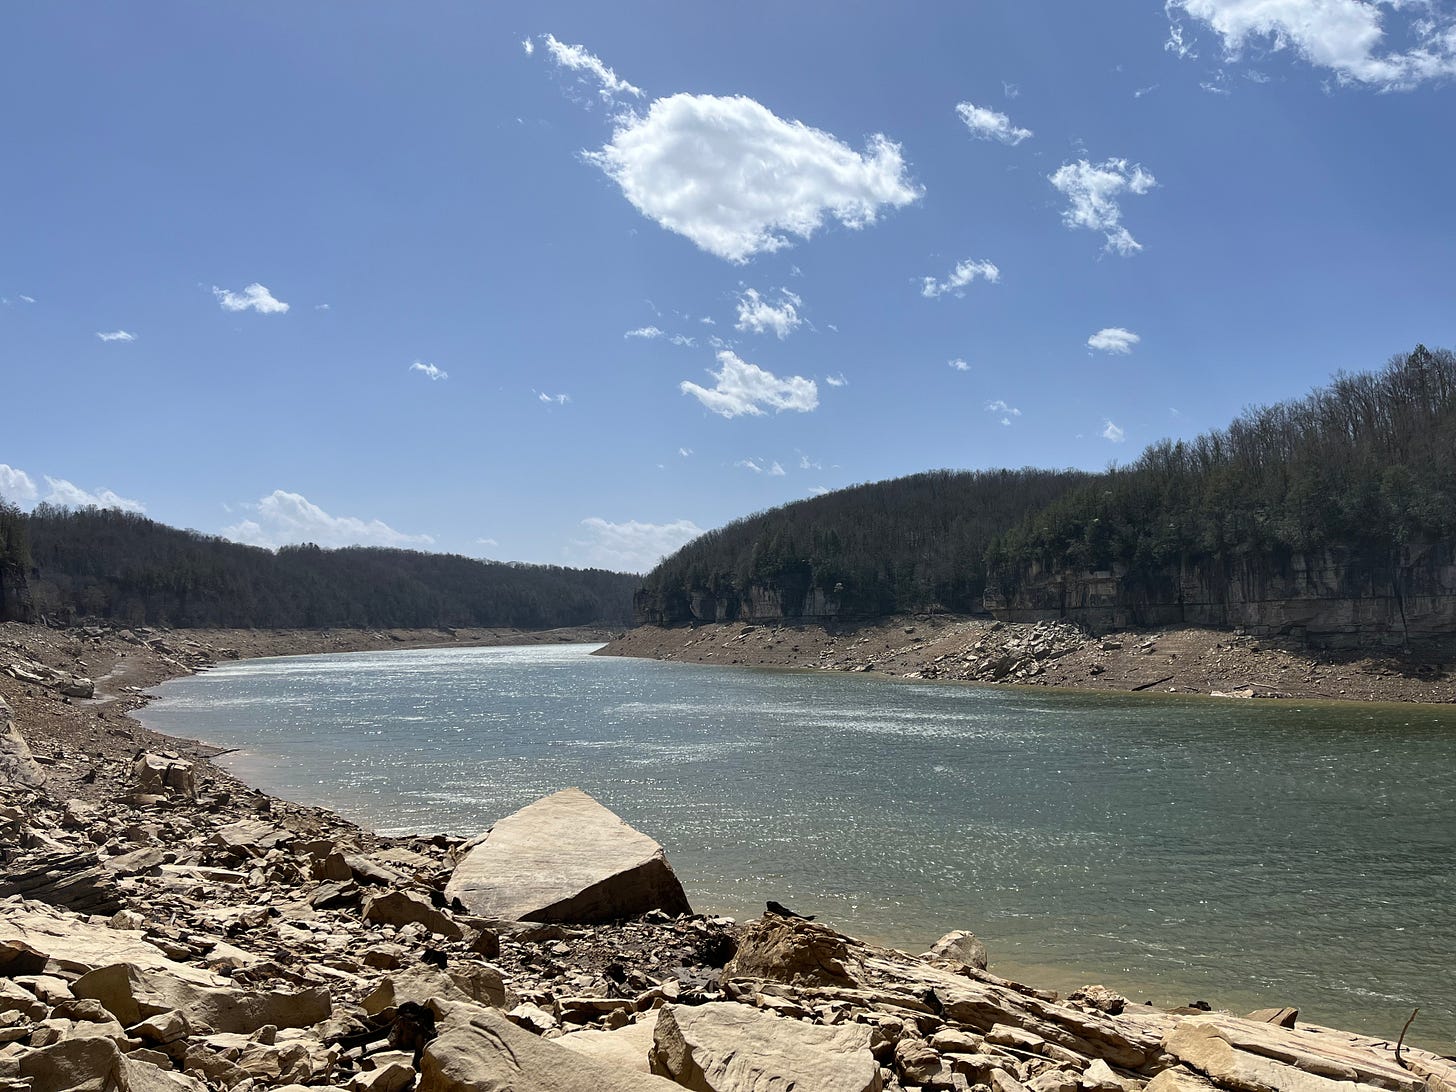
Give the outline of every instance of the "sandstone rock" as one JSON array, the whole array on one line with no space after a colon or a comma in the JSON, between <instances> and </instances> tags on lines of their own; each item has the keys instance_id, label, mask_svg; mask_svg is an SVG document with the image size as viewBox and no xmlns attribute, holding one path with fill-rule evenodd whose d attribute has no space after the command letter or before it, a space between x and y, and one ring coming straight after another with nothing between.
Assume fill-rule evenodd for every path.
<instances>
[{"instance_id":1,"label":"sandstone rock","mask_svg":"<svg viewBox=\"0 0 1456 1092\"><path fill-rule=\"evenodd\" d=\"M190 1019L207 1024L216 1031L249 1034L269 1024L279 1027L306 1027L328 1018L332 1005L327 989L320 987L294 991L281 990L254 992L198 984L195 978L183 978L169 972L143 969L127 963L100 968L84 975L71 987L78 996L94 996L126 1025L175 1008L186 1012Z\"/></svg>"},{"instance_id":2,"label":"sandstone rock","mask_svg":"<svg viewBox=\"0 0 1456 1092\"><path fill-rule=\"evenodd\" d=\"M392 1061L387 1064L356 1076L350 1081L349 1088L355 1092L402 1092L413 1085L416 1075L414 1067L406 1062Z\"/></svg>"},{"instance_id":3,"label":"sandstone rock","mask_svg":"<svg viewBox=\"0 0 1456 1092\"><path fill-rule=\"evenodd\" d=\"M366 1013L372 1016L408 1002L425 1006L432 1001L481 1004L496 1008L505 1007L507 994L499 971L479 964L469 972L449 973L425 966L416 966L394 973L380 981L373 991L360 1002Z\"/></svg>"},{"instance_id":4,"label":"sandstone rock","mask_svg":"<svg viewBox=\"0 0 1456 1092\"><path fill-rule=\"evenodd\" d=\"M1178 1065L1162 1070L1146 1086L1144 1092L1215 1092L1216 1086L1206 1078L1197 1072L1182 1065Z\"/></svg>"},{"instance_id":5,"label":"sandstone rock","mask_svg":"<svg viewBox=\"0 0 1456 1092\"><path fill-rule=\"evenodd\" d=\"M114 1040L100 1037L67 1038L21 1056L18 1065L18 1076L33 1081L32 1092L204 1092L204 1084L185 1076L167 1072L153 1065L134 1061L122 1054Z\"/></svg>"},{"instance_id":6,"label":"sandstone rock","mask_svg":"<svg viewBox=\"0 0 1456 1092\"><path fill-rule=\"evenodd\" d=\"M845 938L826 926L796 918L768 915L746 926L739 938L737 953L724 969L725 980L738 977L757 978L793 984L837 986L853 986L857 983L848 970L849 950Z\"/></svg>"},{"instance_id":7,"label":"sandstone rock","mask_svg":"<svg viewBox=\"0 0 1456 1092\"><path fill-rule=\"evenodd\" d=\"M102 865L114 875L127 876L149 872L161 866L167 860L164 851L156 847L145 847L102 860Z\"/></svg>"},{"instance_id":8,"label":"sandstone rock","mask_svg":"<svg viewBox=\"0 0 1456 1092\"><path fill-rule=\"evenodd\" d=\"M46 775L34 758L15 722L11 707L0 696L0 784L20 785L38 787L45 784Z\"/></svg>"},{"instance_id":9,"label":"sandstone rock","mask_svg":"<svg viewBox=\"0 0 1456 1092\"><path fill-rule=\"evenodd\" d=\"M653 1013L635 1022L613 1031L583 1030L564 1035L553 1041L559 1045L604 1063L614 1065L629 1071L644 1074L650 1073L649 1056L653 1048L657 1014Z\"/></svg>"},{"instance_id":10,"label":"sandstone rock","mask_svg":"<svg viewBox=\"0 0 1456 1092\"><path fill-rule=\"evenodd\" d=\"M195 772L192 763L149 753L139 756L134 766L135 787L139 793L164 796L177 795L192 799L196 798Z\"/></svg>"},{"instance_id":11,"label":"sandstone rock","mask_svg":"<svg viewBox=\"0 0 1456 1092\"><path fill-rule=\"evenodd\" d=\"M458 899L473 913L486 918L551 922L592 923L635 917L655 908L671 914L690 913L689 903L659 844L637 831L580 789L570 788L543 798L500 821L458 864L445 890L448 899Z\"/></svg>"},{"instance_id":12,"label":"sandstone rock","mask_svg":"<svg viewBox=\"0 0 1456 1092\"><path fill-rule=\"evenodd\" d=\"M1083 1092L1125 1092L1127 1085L1102 1059L1095 1059L1083 1072L1080 1082Z\"/></svg>"},{"instance_id":13,"label":"sandstone rock","mask_svg":"<svg viewBox=\"0 0 1456 1092\"><path fill-rule=\"evenodd\" d=\"M410 892L394 891L365 899L361 916L368 922L399 927L412 923L419 923L432 932L450 939L463 939L466 934L464 929L447 914L433 906L427 898Z\"/></svg>"},{"instance_id":14,"label":"sandstone rock","mask_svg":"<svg viewBox=\"0 0 1456 1092\"><path fill-rule=\"evenodd\" d=\"M932 947L929 954L932 958L952 960L984 971L988 965L988 955L984 944L973 933L963 930L955 930L941 937Z\"/></svg>"},{"instance_id":15,"label":"sandstone rock","mask_svg":"<svg viewBox=\"0 0 1456 1092\"><path fill-rule=\"evenodd\" d=\"M500 1013L463 1004L449 1010L439 1025L439 1034L422 1050L421 1078L416 1092L636 1092L681 1092L681 1086L662 1078L631 1072L600 1062L516 1027Z\"/></svg>"},{"instance_id":16,"label":"sandstone rock","mask_svg":"<svg viewBox=\"0 0 1456 1092\"><path fill-rule=\"evenodd\" d=\"M93 697L95 692L95 684L92 679L80 676L71 676L60 680L57 685L58 692L68 697L82 699L89 699Z\"/></svg>"},{"instance_id":17,"label":"sandstone rock","mask_svg":"<svg viewBox=\"0 0 1456 1092\"><path fill-rule=\"evenodd\" d=\"M1281 1062L1235 1048L1214 1024L1189 1020L1180 1023L1164 1042L1166 1050L1183 1063L1206 1076L1221 1087L1241 1092L1367 1092L1377 1086L1320 1076Z\"/></svg>"},{"instance_id":18,"label":"sandstone rock","mask_svg":"<svg viewBox=\"0 0 1456 1092\"><path fill-rule=\"evenodd\" d=\"M67 908L79 913L112 914L123 907L121 895L110 874L101 866L95 853L87 851L75 852L59 850L26 854L9 862L0 883L0 897L14 895Z\"/></svg>"},{"instance_id":19,"label":"sandstone rock","mask_svg":"<svg viewBox=\"0 0 1456 1092\"><path fill-rule=\"evenodd\" d=\"M763 1092L791 1088L816 1089L825 1092L879 1092L882 1086L879 1068L870 1051L870 1030L866 1025L820 1026L769 1015L744 1005L727 1002L694 1007L666 1006L659 1011L650 1062L651 1071L703 1092Z\"/></svg>"},{"instance_id":20,"label":"sandstone rock","mask_svg":"<svg viewBox=\"0 0 1456 1092\"><path fill-rule=\"evenodd\" d=\"M915 1037L905 1037L896 1043L894 1051L894 1066L903 1081L913 1085L920 1085L941 1080L945 1065L940 1053L923 1040Z\"/></svg>"}]
</instances>

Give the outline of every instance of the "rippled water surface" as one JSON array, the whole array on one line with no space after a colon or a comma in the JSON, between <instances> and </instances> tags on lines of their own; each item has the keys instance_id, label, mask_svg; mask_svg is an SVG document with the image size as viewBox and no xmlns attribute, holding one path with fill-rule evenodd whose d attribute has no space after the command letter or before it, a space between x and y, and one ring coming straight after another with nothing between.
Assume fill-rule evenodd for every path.
<instances>
[{"instance_id":1,"label":"rippled water surface","mask_svg":"<svg viewBox=\"0 0 1456 1092\"><path fill-rule=\"evenodd\" d=\"M903 684L856 676L769 672L589 656L590 645L350 654L243 661L166 684L142 716L151 728L243 749L223 760L261 789L330 808L381 830L474 833L544 793L578 784L664 845L696 908L752 917L770 897L855 933L917 951L951 928L970 928L988 942L995 970L1059 988L1096 980L1163 1004L1200 998L1235 1009L1292 1003L1309 1019L1393 1036L1415 1005L1423 1010L1410 1038L1450 1050L1456 1030L1456 712L1448 708L1241 702Z\"/></svg>"}]
</instances>

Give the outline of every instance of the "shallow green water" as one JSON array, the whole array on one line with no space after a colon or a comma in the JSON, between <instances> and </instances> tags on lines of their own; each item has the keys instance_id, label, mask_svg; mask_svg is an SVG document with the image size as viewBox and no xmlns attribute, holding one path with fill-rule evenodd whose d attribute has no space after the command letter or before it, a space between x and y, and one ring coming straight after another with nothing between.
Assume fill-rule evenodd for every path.
<instances>
[{"instance_id":1,"label":"shallow green water","mask_svg":"<svg viewBox=\"0 0 1456 1092\"><path fill-rule=\"evenodd\" d=\"M1456 710L1444 707L1239 702L893 683L857 676L703 667L587 655L590 645L351 654L244 661L169 683L141 716L151 728L245 749L226 760L253 784L288 798L324 805L381 830L474 833L546 792L578 784L664 845L696 908L753 917L769 897L855 933L918 952L950 928L970 928L988 942L994 970L1058 988L1095 980L1162 1004L1204 999L1224 1008L1299 1005L1304 1018L1393 1036L1415 1005L1423 1010L1410 1039L1449 1050L1456 1035Z\"/></svg>"}]
</instances>

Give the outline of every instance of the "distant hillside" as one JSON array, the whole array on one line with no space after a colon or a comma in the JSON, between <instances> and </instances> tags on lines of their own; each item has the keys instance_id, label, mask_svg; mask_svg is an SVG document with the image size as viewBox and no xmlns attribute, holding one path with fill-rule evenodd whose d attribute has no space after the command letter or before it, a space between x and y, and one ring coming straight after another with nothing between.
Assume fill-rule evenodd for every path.
<instances>
[{"instance_id":1,"label":"distant hillside","mask_svg":"<svg viewBox=\"0 0 1456 1092\"><path fill-rule=\"evenodd\" d=\"M1343 374L1306 397L1248 411L1227 427L1186 442L1151 445L1136 462L1070 491L1001 537L988 552L989 603L1001 618L1066 617L1098 628L1180 622L1231 626L1301 635L1330 644L1395 643L1411 638L1456 635L1456 353L1417 346L1376 373Z\"/></svg>"},{"instance_id":2,"label":"distant hillside","mask_svg":"<svg viewBox=\"0 0 1456 1092\"><path fill-rule=\"evenodd\" d=\"M935 609L958 612L981 611L986 577L983 554L997 536L1092 477L1084 472L1023 469L979 472L936 471L884 482L861 485L756 514L704 534L661 563L646 578L636 600L638 619L650 623L673 624L695 620L794 617L873 617L896 612Z\"/></svg>"},{"instance_id":3,"label":"distant hillside","mask_svg":"<svg viewBox=\"0 0 1456 1092\"><path fill-rule=\"evenodd\" d=\"M1009 619L1067 618L1097 629L1176 623L1234 626L1349 646L1456 634L1456 354L1419 346L1376 373L1345 374L1304 398L1248 411L1226 428L1186 442L1154 443L1132 465L1097 474L1063 471L937 472L860 486L751 516L694 540L649 573L636 599L638 620L660 624L726 619L861 618L928 609L991 613Z\"/></svg>"},{"instance_id":4,"label":"distant hillside","mask_svg":"<svg viewBox=\"0 0 1456 1092\"><path fill-rule=\"evenodd\" d=\"M462 556L376 548L321 549L315 546L286 547L274 552L163 525L143 517L114 510L69 510L43 504L29 515L0 504L0 618L33 614L106 618L130 625L157 624L226 627L515 627L527 629L589 624L630 625L632 591L641 583L637 576L602 571L478 561Z\"/></svg>"}]
</instances>

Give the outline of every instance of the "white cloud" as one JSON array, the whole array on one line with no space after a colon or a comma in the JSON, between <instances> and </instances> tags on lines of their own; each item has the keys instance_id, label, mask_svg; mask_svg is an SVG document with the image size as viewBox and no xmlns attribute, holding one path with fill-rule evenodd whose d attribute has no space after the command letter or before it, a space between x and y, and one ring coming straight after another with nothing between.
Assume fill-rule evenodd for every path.
<instances>
[{"instance_id":1,"label":"white cloud","mask_svg":"<svg viewBox=\"0 0 1456 1092\"><path fill-rule=\"evenodd\" d=\"M1116 443L1121 443L1125 441L1125 431L1110 420L1105 420L1105 426L1101 433L1102 437L1111 442Z\"/></svg>"},{"instance_id":2,"label":"white cloud","mask_svg":"<svg viewBox=\"0 0 1456 1092\"><path fill-rule=\"evenodd\" d=\"M482 537L475 540L477 545L492 547L500 545L496 539L488 537Z\"/></svg>"},{"instance_id":3,"label":"white cloud","mask_svg":"<svg viewBox=\"0 0 1456 1092\"><path fill-rule=\"evenodd\" d=\"M756 474L763 474L763 468L759 463L751 459L737 460L733 465L736 467L745 469L751 471Z\"/></svg>"},{"instance_id":4,"label":"white cloud","mask_svg":"<svg viewBox=\"0 0 1456 1092\"><path fill-rule=\"evenodd\" d=\"M44 499L46 503L75 508L94 507L140 513L146 511L142 502L122 497L109 489L100 488L90 492L64 479L57 479L45 474L44 479L49 490Z\"/></svg>"},{"instance_id":5,"label":"white cloud","mask_svg":"<svg viewBox=\"0 0 1456 1092\"><path fill-rule=\"evenodd\" d=\"M1125 159L1108 159L1098 165L1084 159L1063 164L1048 180L1069 199L1069 206L1063 213L1063 221L1070 228L1084 228L1103 232L1106 239L1105 249L1126 256L1141 250L1141 246L1121 223L1121 210L1117 199L1124 194L1143 195L1157 185L1155 177L1139 165L1130 167Z\"/></svg>"},{"instance_id":6,"label":"white cloud","mask_svg":"<svg viewBox=\"0 0 1456 1092\"><path fill-rule=\"evenodd\" d=\"M822 469L822 463L813 460L806 454L800 454L799 467L802 470L818 470Z\"/></svg>"},{"instance_id":7,"label":"white cloud","mask_svg":"<svg viewBox=\"0 0 1456 1092\"><path fill-rule=\"evenodd\" d=\"M802 306L802 298L784 288L779 289L779 301L777 306L764 299L754 288L748 288L740 296L737 303L737 321L734 327L741 331L761 334L772 331L781 341L803 323L797 309Z\"/></svg>"},{"instance_id":8,"label":"white cloud","mask_svg":"<svg viewBox=\"0 0 1456 1092\"><path fill-rule=\"evenodd\" d=\"M807 240L829 217L854 230L874 223L882 209L912 204L921 194L911 181L899 146L876 133L861 154L828 133L779 117L750 97L680 94L654 100L646 113L621 116L610 143L585 157L617 182L627 200L646 217L687 238L707 252L735 263L791 245L791 235Z\"/></svg>"},{"instance_id":9,"label":"white cloud","mask_svg":"<svg viewBox=\"0 0 1456 1092\"><path fill-rule=\"evenodd\" d=\"M521 40L520 44L524 52L528 57L534 54L535 48L534 44L529 37L528 37Z\"/></svg>"},{"instance_id":10,"label":"white cloud","mask_svg":"<svg viewBox=\"0 0 1456 1092\"><path fill-rule=\"evenodd\" d=\"M412 535L398 531L377 519L365 520L354 517L331 515L299 494L279 489L263 498L255 505L246 506L255 511L256 517L222 529L221 536L244 543L271 548L289 544L312 543L326 547L339 547L355 545L411 548L433 545L434 539L428 535Z\"/></svg>"},{"instance_id":11,"label":"white cloud","mask_svg":"<svg viewBox=\"0 0 1456 1092\"><path fill-rule=\"evenodd\" d=\"M1140 99L1158 89L1159 84L1155 84L1135 89L1132 96L1136 99Z\"/></svg>"},{"instance_id":12,"label":"white cloud","mask_svg":"<svg viewBox=\"0 0 1456 1092\"><path fill-rule=\"evenodd\" d=\"M967 259L958 263L945 281L937 281L934 277L926 276L922 278L921 295L927 298L934 298L953 292L959 297L964 295L964 288L979 276L990 283L997 283L1000 278L999 268L988 260L977 260Z\"/></svg>"},{"instance_id":13,"label":"white cloud","mask_svg":"<svg viewBox=\"0 0 1456 1092\"><path fill-rule=\"evenodd\" d=\"M671 344L678 347L693 347L695 344L695 339L689 336L680 334L676 334L669 339Z\"/></svg>"},{"instance_id":14,"label":"white cloud","mask_svg":"<svg viewBox=\"0 0 1456 1092\"><path fill-rule=\"evenodd\" d=\"M554 395L543 392L538 392L538 400L543 403L563 406L570 401L570 395L563 393L559 393Z\"/></svg>"},{"instance_id":15,"label":"white cloud","mask_svg":"<svg viewBox=\"0 0 1456 1092\"><path fill-rule=\"evenodd\" d=\"M32 478L22 470L0 463L0 497L13 503L33 501L38 497L38 490Z\"/></svg>"},{"instance_id":16,"label":"white cloud","mask_svg":"<svg viewBox=\"0 0 1456 1092\"><path fill-rule=\"evenodd\" d=\"M1089 348L1107 353L1125 355L1130 353L1133 347L1141 341L1140 336L1123 328L1104 328L1089 337L1086 342Z\"/></svg>"},{"instance_id":17,"label":"white cloud","mask_svg":"<svg viewBox=\"0 0 1456 1092\"><path fill-rule=\"evenodd\" d=\"M808 491L809 495L815 497L824 495L830 492L828 488L821 485L812 487Z\"/></svg>"},{"instance_id":18,"label":"white cloud","mask_svg":"<svg viewBox=\"0 0 1456 1092\"><path fill-rule=\"evenodd\" d=\"M633 520L616 524L596 516L581 521L591 537L574 543L582 563L621 571L644 572L651 568L662 558L704 532L690 520L677 520L669 523L655 524Z\"/></svg>"},{"instance_id":19,"label":"white cloud","mask_svg":"<svg viewBox=\"0 0 1456 1092\"><path fill-rule=\"evenodd\" d=\"M998 415L1002 426L1010 426L1013 419L1022 416L1022 411L1018 408L1012 407L1003 400L997 400L986 403L985 411Z\"/></svg>"},{"instance_id":20,"label":"white cloud","mask_svg":"<svg viewBox=\"0 0 1456 1092\"><path fill-rule=\"evenodd\" d=\"M694 453L692 448L681 447L677 450L679 455L684 458L690 457Z\"/></svg>"},{"instance_id":21,"label":"white cloud","mask_svg":"<svg viewBox=\"0 0 1456 1092\"><path fill-rule=\"evenodd\" d=\"M951 369L962 372L966 372L970 370L970 365L962 358L956 358L948 361L948 365Z\"/></svg>"},{"instance_id":22,"label":"white cloud","mask_svg":"<svg viewBox=\"0 0 1456 1092\"><path fill-rule=\"evenodd\" d=\"M37 301L32 297L25 294L19 294L18 298L23 302L29 304L33 304Z\"/></svg>"},{"instance_id":23,"label":"white cloud","mask_svg":"<svg viewBox=\"0 0 1456 1092\"><path fill-rule=\"evenodd\" d=\"M832 375L825 376L825 381L830 387L839 388L847 386L849 382L843 373Z\"/></svg>"},{"instance_id":24,"label":"white cloud","mask_svg":"<svg viewBox=\"0 0 1456 1092\"><path fill-rule=\"evenodd\" d=\"M664 336L664 332L659 328L654 325L648 325L624 332L623 338L655 339Z\"/></svg>"},{"instance_id":25,"label":"white cloud","mask_svg":"<svg viewBox=\"0 0 1456 1092\"><path fill-rule=\"evenodd\" d=\"M784 379L741 359L730 350L717 352L720 370L708 372L716 380L714 388L705 388L689 381L680 382L680 390L695 397L709 410L729 419L742 415L763 416L765 406L780 412L787 410L806 412L814 410L818 404L817 386L813 380L800 376L791 376Z\"/></svg>"},{"instance_id":26,"label":"white cloud","mask_svg":"<svg viewBox=\"0 0 1456 1092\"><path fill-rule=\"evenodd\" d=\"M1015 99L1020 97L1021 92L1018 84L1011 83L1002 80L1003 88L1003 94L1009 99Z\"/></svg>"},{"instance_id":27,"label":"white cloud","mask_svg":"<svg viewBox=\"0 0 1456 1092\"><path fill-rule=\"evenodd\" d=\"M955 108L958 115L973 135L980 139L993 140L1013 146L1034 135L1031 130L1015 126L1006 114L967 102L960 102Z\"/></svg>"},{"instance_id":28,"label":"white cloud","mask_svg":"<svg viewBox=\"0 0 1456 1092\"><path fill-rule=\"evenodd\" d=\"M711 316L704 316L699 319L700 324L711 326L715 326L716 322Z\"/></svg>"},{"instance_id":29,"label":"white cloud","mask_svg":"<svg viewBox=\"0 0 1456 1092\"><path fill-rule=\"evenodd\" d=\"M109 332L97 332L96 335L102 342L131 342L136 340L136 335L122 329Z\"/></svg>"},{"instance_id":30,"label":"white cloud","mask_svg":"<svg viewBox=\"0 0 1456 1092\"><path fill-rule=\"evenodd\" d=\"M1357 83L1389 90L1408 90L1423 82L1456 76L1456 11L1428 0L1173 0L1165 0L1171 27L1168 48L1182 56L1195 55L1185 42L1179 16L1187 16L1210 27L1220 38L1227 58L1237 60L1250 41L1265 43L1271 51L1291 50L1309 64L1332 71L1342 83ZM1386 16L1396 25L1404 48L1381 51L1387 41Z\"/></svg>"},{"instance_id":31,"label":"white cloud","mask_svg":"<svg viewBox=\"0 0 1456 1092\"><path fill-rule=\"evenodd\" d=\"M255 282L246 286L240 294L214 286L212 292L222 308L227 311L238 312L251 309L261 314L286 313L290 308L289 304L276 299L265 286Z\"/></svg>"},{"instance_id":32,"label":"white cloud","mask_svg":"<svg viewBox=\"0 0 1456 1092\"><path fill-rule=\"evenodd\" d=\"M448 379L448 372L441 369L434 364L421 362L416 361L410 365L408 370L414 372L419 372L427 376L431 380Z\"/></svg>"},{"instance_id":33,"label":"white cloud","mask_svg":"<svg viewBox=\"0 0 1456 1092\"><path fill-rule=\"evenodd\" d=\"M765 466L759 461L751 459L745 459L734 462L734 466L749 470L756 474L766 474L772 477L778 477L785 476L786 472L782 465L777 460Z\"/></svg>"},{"instance_id":34,"label":"white cloud","mask_svg":"<svg viewBox=\"0 0 1456 1092\"><path fill-rule=\"evenodd\" d=\"M564 44L549 33L540 38L554 62L561 67L581 72L599 84L599 94L603 100L610 101L619 93L641 98L643 91L628 82L619 78L614 71L582 46Z\"/></svg>"},{"instance_id":35,"label":"white cloud","mask_svg":"<svg viewBox=\"0 0 1456 1092\"><path fill-rule=\"evenodd\" d=\"M313 309L316 311L326 312L331 310L331 305L328 303L315 304Z\"/></svg>"}]
</instances>

